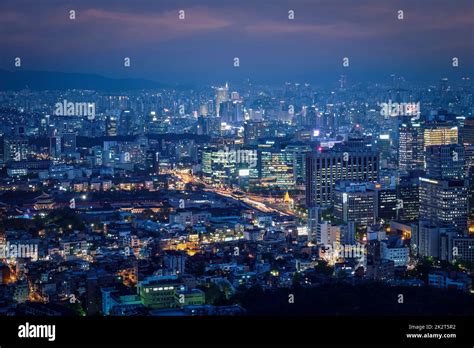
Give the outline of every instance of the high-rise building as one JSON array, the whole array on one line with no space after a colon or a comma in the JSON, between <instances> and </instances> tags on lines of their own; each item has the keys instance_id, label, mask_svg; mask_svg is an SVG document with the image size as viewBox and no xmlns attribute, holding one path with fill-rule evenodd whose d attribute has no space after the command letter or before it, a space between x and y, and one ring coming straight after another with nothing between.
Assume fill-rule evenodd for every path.
<instances>
[{"instance_id":1,"label":"high-rise building","mask_svg":"<svg viewBox=\"0 0 474 348\"><path fill-rule=\"evenodd\" d=\"M462 130L462 140L463 144L472 145L474 145L474 118L469 118L464 121L464 126Z\"/></svg>"},{"instance_id":2,"label":"high-rise building","mask_svg":"<svg viewBox=\"0 0 474 348\"><path fill-rule=\"evenodd\" d=\"M49 146L49 153L51 157L55 158L59 158L62 152L62 144L61 137L57 135L54 135L49 138L50 143Z\"/></svg>"},{"instance_id":3,"label":"high-rise building","mask_svg":"<svg viewBox=\"0 0 474 348\"><path fill-rule=\"evenodd\" d=\"M226 100L221 103L219 109L219 115L221 119L221 122L232 123L238 122L242 122L244 114L243 113L243 106L242 101L238 100L230 101L232 100Z\"/></svg>"},{"instance_id":4,"label":"high-rise building","mask_svg":"<svg viewBox=\"0 0 474 348\"><path fill-rule=\"evenodd\" d=\"M117 124L118 118L115 116L111 115L106 117L106 135L109 136L116 136L118 135Z\"/></svg>"},{"instance_id":5,"label":"high-rise building","mask_svg":"<svg viewBox=\"0 0 474 348\"><path fill-rule=\"evenodd\" d=\"M204 103L200 105L199 112L199 116L207 116L209 112L209 109L208 104Z\"/></svg>"},{"instance_id":6,"label":"high-rise building","mask_svg":"<svg viewBox=\"0 0 474 348\"><path fill-rule=\"evenodd\" d=\"M264 186L276 186L287 189L294 188L295 183L293 163L293 153L289 152L284 149L259 149L259 156L260 160L259 162L261 185Z\"/></svg>"},{"instance_id":7,"label":"high-rise building","mask_svg":"<svg viewBox=\"0 0 474 348\"><path fill-rule=\"evenodd\" d=\"M438 145L458 144L458 127L449 125L442 125L435 123L436 124L425 125L423 133L423 141L425 149L429 146Z\"/></svg>"},{"instance_id":8,"label":"high-rise building","mask_svg":"<svg viewBox=\"0 0 474 348\"><path fill-rule=\"evenodd\" d=\"M296 186L300 186L305 185L306 180L306 154L311 151L311 146L304 144L290 144L285 147L285 151L292 154L293 160L293 174Z\"/></svg>"},{"instance_id":9,"label":"high-rise building","mask_svg":"<svg viewBox=\"0 0 474 348\"><path fill-rule=\"evenodd\" d=\"M220 87L216 88L216 96L215 100L216 108L216 114L217 116L221 116L220 110L221 106L221 104L229 99L228 96L228 84L226 83L225 87Z\"/></svg>"},{"instance_id":10,"label":"high-rise building","mask_svg":"<svg viewBox=\"0 0 474 348\"><path fill-rule=\"evenodd\" d=\"M28 145L29 143L27 138L20 136L14 137L8 137L4 139L4 162L11 161L19 161L26 160L28 155Z\"/></svg>"},{"instance_id":11,"label":"high-rise building","mask_svg":"<svg viewBox=\"0 0 474 348\"><path fill-rule=\"evenodd\" d=\"M62 152L65 154L71 154L76 152L76 134L74 133L63 133L61 137L62 143Z\"/></svg>"},{"instance_id":12,"label":"high-rise building","mask_svg":"<svg viewBox=\"0 0 474 348\"><path fill-rule=\"evenodd\" d=\"M123 110L120 116L119 122L120 120L118 132L121 135L131 135L135 134L135 125L134 120L135 114L130 110Z\"/></svg>"},{"instance_id":13,"label":"high-rise building","mask_svg":"<svg viewBox=\"0 0 474 348\"><path fill-rule=\"evenodd\" d=\"M166 133L167 128L165 123L163 119L158 116L157 112L153 111L151 111L148 117L148 121L145 125L147 134L148 133L155 134L162 134Z\"/></svg>"},{"instance_id":14,"label":"high-rise building","mask_svg":"<svg viewBox=\"0 0 474 348\"><path fill-rule=\"evenodd\" d=\"M372 183L367 186L371 190L375 192L374 196L375 200L374 204L375 210L375 220L383 219L385 221L389 221L395 219L397 214L397 193L396 188L384 185L377 183Z\"/></svg>"},{"instance_id":15,"label":"high-rise building","mask_svg":"<svg viewBox=\"0 0 474 348\"><path fill-rule=\"evenodd\" d=\"M415 170L423 169L423 148L423 131L419 123L415 123L411 121L407 121L402 123L399 128L399 144L398 148L399 164L399 170L403 172Z\"/></svg>"},{"instance_id":16,"label":"high-rise building","mask_svg":"<svg viewBox=\"0 0 474 348\"><path fill-rule=\"evenodd\" d=\"M228 157L224 151L219 151L215 148L207 148L202 151L202 170L205 181L210 184L216 184L220 185L225 184L230 184L235 173L235 163L228 161Z\"/></svg>"},{"instance_id":17,"label":"high-rise building","mask_svg":"<svg viewBox=\"0 0 474 348\"><path fill-rule=\"evenodd\" d=\"M321 239L319 227L319 223L321 222L321 208L316 206L312 206L308 208L308 240L312 241L316 241L320 242Z\"/></svg>"},{"instance_id":18,"label":"high-rise building","mask_svg":"<svg viewBox=\"0 0 474 348\"><path fill-rule=\"evenodd\" d=\"M158 174L160 173L159 162L160 154L158 151L154 150L147 150L146 153L146 168L149 173Z\"/></svg>"},{"instance_id":19,"label":"high-rise building","mask_svg":"<svg viewBox=\"0 0 474 348\"><path fill-rule=\"evenodd\" d=\"M452 226L461 233L467 233L467 219L468 207L467 203L468 195L468 184L467 180L443 180L428 178L420 178L420 218L440 226Z\"/></svg>"},{"instance_id":20,"label":"high-rise building","mask_svg":"<svg viewBox=\"0 0 474 348\"><path fill-rule=\"evenodd\" d=\"M426 166L426 175L431 178L447 180L453 179L458 180L463 179L465 174L465 154L463 145L459 144L452 144L448 145L441 145L427 146L425 158Z\"/></svg>"},{"instance_id":21,"label":"high-rise building","mask_svg":"<svg viewBox=\"0 0 474 348\"><path fill-rule=\"evenodd\" d=\"M229 100L223 100L219 105L219 117L221 118L221 122L230 123L233 121L233 102Z\"/></svg>"},{"instance_id":22,"label":"high-rise building","mask_svg":"<svg viewBox=\"0 0 474 348\"><path fill-rule=\"evenodd\" d=\"M255 144L258 140L259 139L268 135L269 124L267 122L261 121L248 121L244 123L244 140L245 144Z\"/></svg>"},{"instance_id":23,"label":"high-rise building","mask_svg":"<svg viewBox=\"0 0 474 348\"><path fill-rule=\"evenodd\" d=\"M220 121L219 117L211 116L199 116L198 118L197 129L197 134L199 135L220 136L221 132L220 127Z\"/></svg>"},{"instance_id":24,"label":"high-rise building","mask_svg":"<svg viewBox=\"0 0 474 348\"><path fill-rule=\"evenodd\" d=\"M453 237L452 240L453 259L459 260L472 263L474 262L474 237Z\"/></svg>"},{"instance_id":25,"label":"high-rise building","mask_svg":"<svg viewBox=\"0 0 474 348\"><path fill-rule=\"evenodd\" d=\"M359 226L367 226L375 223L375 191L369 190L366 183L353 183L345 181L341 181L334 189L334 213L335 217L345 222L354 222Z\"/></svg>"},{"instance_id":26,"label":"high-rise building","mask_svg":"<svg viewBox=\"0 0 474 348\"><path fill-rule=\"evenodd\" d=\"M420 204L419 197L419 177L423 175L424 171L411 171L400 176L398 185L397 186L397 218L402 221L413 221L419 219L419 208Z\"/></svg>"},{"instance_id":27,"label":"high-rise building","mask_svg":"<svg viewBox=\"0 0 474 348\"><path fill-rule=\"evenodd\" d=\"M330 205L333 200L333 189L338 181L369 182L377 181L378 177L378 154L366 148L359 148L340 146L326 151L317 151L307 154L306 159L306 203L308 207L320 205Z\"/></svg>"},{"instance_id":28,"label":"high-rise building","mask_svg":"<svg viewBox=\"0 0 474 348\"><path fill-rule=\"evenodd\" d=\"M207 147L202 150L201 156L202 160L202 172L204 181L210 184L221 185L225 184L228 185L238 182L239 176L246 176L250 180L258 180L259 174L258 156L256 150L234 147L230 148L226 147L222 148L211 147Z\"/></svg>"}]
</instances>

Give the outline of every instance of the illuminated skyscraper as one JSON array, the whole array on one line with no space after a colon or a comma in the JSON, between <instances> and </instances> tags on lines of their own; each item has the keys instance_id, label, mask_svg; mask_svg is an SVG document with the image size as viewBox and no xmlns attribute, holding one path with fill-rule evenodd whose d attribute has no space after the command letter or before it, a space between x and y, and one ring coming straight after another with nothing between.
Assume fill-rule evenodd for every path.
<instances>
[{"instance_id":1,"label":"illuminated skyscraper","mask_svg":"<svg viewBox=\"0 0 474 348\"><path fill-rule=\"evenodd\" d=\"M118 118L116 116L110 115L112 116L107 116L106 123L106 135L109 136L116 136L118 135L117 130L117 122Z\"/></svg>"},{"instance_id":2,"label":"illuminated skyscraper","mask_svg":"<svg viewBox=\"0 0 474 348\"><path fill-rule=\"evenodd\" d=\"M465 153L463 145L457 144L452 144L448 145L436 145L427 147L425 156L426 168L426 174L428 177L448 180L451 179L463 179L465 175Z\"/></svg>"},{"instance_id":3,"label":"illuminated skyscraper","mask_svg":"<svg viewBox=\"0 0 474 348\"><path fill-rule=\"evenodd\" d=\"M435 127L428 127L424 129L423 136L423 140L425 149L429 146L435 145L439 145L458 144L458 126L451 127L453 126L437 126Z\"/></svg>"},{"instance_id":4,"label":"illuminated skyscraper","mask_svg":"<svg viewBox=\"0 0 474 348\"><path fill-rule=\"evenodd\" d=\"M259 150L261 159L260 164L260 170L261 186L277 186L283 188L294 188L295 182L293 167L293 153L284 150L266 149Z\"/></svg>"},{"instance_id":5,"label":"illuminated skyscraper","mask_svg":"<svg viewBox=\"0 0 474 348\"><path fill-rule=\"evenodd\" d=\"M423 153L423 131L419 123L412 123L410 120L401 124L399 130L399 145L398 149L399 161L399 170L403 172L414 170L423 169L423 162L424 158Z\"/></svg>"},{"instance_id":6,"label":"illuminated skyscraper","mask_svg":"<svg viewBox=\"0 0 474 348\"><path fill-rule=\"evenodd\" d=\"M167 128L163 118L159 117L157 113L158 112L153 111L152 110L148 116L148 120L145 126L147 133L154 134L162 134L166 133Z\"/></svg>"},{"instance_id":7,"label":"illuminated skyscraper","mask_svg":"<svg viewBox=\"0 0 474 348\"><path fill-rule=\"evenodd\" d=\"M336 186L334 192L334 215L339 219L345 222L354 222L360 226L367 226L375 223L375 191L368 190L367 184L363 183L354 183L343 181Z\"/></svg>"},{"instance_id":8,"label":"illuminated skyscraper","mask_svg":"<svg viewBox=\"0 0 474 348\"><path fill-rule=\"evenodd\" d=\"M464 126L462 132L462 143L470 145L474 145L474 118L469 118L464 121Z\"/></svg>"},{"instance_id":9,"label":"illuminated skyscraper","mask_svg":"<svg viewBox=\"0 0 474 348\"><path fill-rule=\"evenodd\" d=\"M219 116L220 116L220 107L221 103L227 101L228 99L228 84L226 83L225 87L220 87L216 88L216 115Z\"/></svg>"},{"instance_id":10,"label":"illuminated skyscraper","mask_svg":"<svg viewBox=\"0 0 474 348\"><path fill-rule=\"evenodd\" d=\"M399 182L397 186L397 198L398 202L397 217L399 220L406 221L410 221L417 220L419 216L419 208L420 204L419 199L419 177L425 172L421 171L411 171L400 176Z\"/></svg>"},{"instance_id":11,"label":"illuminated skyscraper","mask_svg":"<svg viewBox=\"0 0 474 348\"><path fill-rule=\"evenodd\" d=\"M378 154L366 148L356 148L352 147L344 147L323 151L312 152L306 156L306 203L308 207L320 205L328 205L332 203L334 187L338 181L347 180L355 182L368 182L377 181L378 177Z\"/></svg>"},{"instance_id":12,"label":"illuminated skyscraper","mask_svg":"<svg viewBox=\"0 0 474 348\"><path fill-rule=\"evenodd\" d=\"M306 181L306 154L312 151L309 145L304 144L290 144L285 147L285 151L292 154L293 160L293 174L296 186L304 185Z\"/></svg>"},{"instance_id":13,"label":"illuminated skyscraper","mask_svg":"<svg viewBox=\"0 0 474 348\"><path fill-rule=\"evenodd\" d=\"M442 226L452 226L461 233L467 233L468 193L468 184L467 180L441 180L429 178L420 178L420 219Z\"/></svg>"},{"instance_id":14,"label":"illuminated skyscraper","mask_svg":"<svg viewBox=\"0 0 474 348\"><path fill-rule=\"evenodd\" d=\"M119 135L131 135L135 134L135 128L134 117L135 117L134 113L130 110L123 110L120 116L119 131Z\"/></svg>"},{"instance_id":15,"label":"illuminated skyscraper","mask_svg":"<svg viewBox=\"0 0 474 348\"><path fill-rule=\"evenodd\" d=\"M29 145L28 139L20 136L15 137L7 138L4 139L4 161L21 161L27 159L28 151L28 143Z\"/></svg>"}]
</instances>

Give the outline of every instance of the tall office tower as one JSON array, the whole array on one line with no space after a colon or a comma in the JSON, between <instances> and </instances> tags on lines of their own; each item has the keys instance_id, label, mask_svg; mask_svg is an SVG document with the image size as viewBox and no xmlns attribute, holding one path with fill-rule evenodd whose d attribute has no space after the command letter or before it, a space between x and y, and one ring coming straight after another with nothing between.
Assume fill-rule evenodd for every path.
<instances>
[{"instance_id":1,"label":"tall office tower","mask_svg":"<svg viewBox=\"0 0 474 348\"><path fill-rule=\"evenodd\" d=\"M225 87L220 87L216 88L216 95L215 100L216 110L216 114L217 116L221 116L220 111L221 103L222 103L228 100L228 84L226 83Z\"/></svg>"},{"instance_id":2,"label":"tall office tower","mask_svg":"<svg viewBox=\"0 0 474 348\"><path fill-rule=\"evenodd\" d=\"M244 142L246 145L249 144L255 144L258 140L260 138L264 137L268 135L268 123L264 121L247 121L244 125Z\"/></svg>"},{"instance_id":3,"label":"tall office tower","mask_svg":"<svg viewBox=\"0 0 474 348\"><path fill-rule=\"evenodd\" d=\"M288 189L293 189L295 185L293 162L293 154L282 149L259 149L260 159L260 170L261 186L267 186L278 187Z\"/></svg>"},{"instance_id":4,"label":"tall office tower","mask_svg":"<svg viewBox=\"0 0 474 348\"><path fill-rule=\"evenodd\" d=\"M117 124L118 119L116 116L110 115L112 116L107 116L106 121L106 135L109 136L116 136L118 135Z\"/></svg>"},{"instance_id":5,"label":"tall office tower","mask_svg":"<svg viewBox=\"0 0 474 348\"><path fill-rule=\"evenodd\" d=\"M167 125L164 121L163 119L158 116L157 112L153 111L152 110L148 116L148 119L146 125L145 123L146 132L149 134L165 134L167 130Z\"/></svg>"},{"instance_id":6,"label":"tall office tower","mask_svg":"<svg viewBox=\"0 0 474 348\"><path fill-rule=\"evenodd\" d=\"M67 154L71 154L76 152L76 134L74 133L64 133L61 135L62 147L61 145L62 151L63 153Z\"/></svg>"},{"instance_id":7,"label":"tall office tower","mask_svg":"<svg viewBox=\"0 0 474 348\"><path fill-rule=\"evenodd\" d=\"M388 165L392 165L391 160L390 162L391 156L391 149L392 141L389 134L380 134L378 138L378 139L375 140L375 148L380 154L381 165L386 168Z\"/></svg>"},{"instance_id":8,"label":"tall office tower","mask_svg":"<svg viewBox=\"0 0 474 348\"><path fill-rule=\"evenodd\" d=\"M228 100L221 103L220 106L220 112L221 122L232 123L239 122L243 121L243 106L242 102L238 100L236 101L232 101Z\"/></svg>"},{"instance_id":9,"label":"tall office tower","mask_svg":"<svg viewBox=\"0 0 474 348\"><path fill-rule=\"evenodd\" d=\"M474 118L469 118L464 121L464 126L462 130L462 140L463 144L472 145L474 145Z\"/></svg>"},{"instance_id":10,"label":"tall office tower","mask_svg":"<svg viewBox=\"0 0 474 348\"><path fill-rule=\"evenodd\" d=\"M221 122L231 123L232 122L233 110L233 105L232 101L228 100L224 100L226 101L221 102L219 106L219 117L221 118Z\"/></svg>"},{"instance_id":11,"label":"tall office tower","mask_svg":"<svg viewBox=\"0 0 474 348\"><path fill-rule=\"evenodd\" d=\"M47 136L48 134L50 122L50 115L46 115L40 118L39 134L43 136Z\"/></svg>"},{"instance_id":12,"label":"tall office tower","mask_svg":"<svg viewBox=\"0 0 474 348\"><path fill-rule=\"evenodd\" d=\"M342 244L350 244L352 245L356 243L356 227L355 222L347 222L349 223L339 226L341 227L341 231L340 240Z\"/></svg>"},{"instance_id":13,"label":"tall office tower","mask_svg":"<svg viewBox=\"0 0 474 348\"><path fill-rule=\"evenodd\" d=\"M285 147L285 151L292 154L293 160L293 174L296 186L299 187L304 186L306 181L306 154L311 151L311 146L301 143L293 143L295 144L290 144Z\"/></svg>"},{"instance_id":14,"label":"tall office tower","mask_svg":"<svg viewBox=\"0 0 474 348\"><path fill-rule=\"evenodd\" d=\"M60 157L60 156L62 152L62 141L60 136L56 135L50 137L49 153L51 157L56 158Z\"/></svg>"},{"instance_id":15,"label":"tall office tower","mask_svg":"<svg viewBox=\"0 0 474 348\"><path fill-rule=\"evenodd\" d=\"M296 109L295 111L296 115L295 117L295 121L298 126L304 127L321 128L323 127L321 117L317 117L317 112L318 112L315 106L303 106L300 113L296 113Z\"/></svg>"},{"instance_id":16,"label":"tall office tower","mask_svg":"<svg viewBox=\"0 0 474 348\"><path fill-rule=\"evenodd\" d=\"M242 101L238 100L234 100L236 101L233 101L233 106L232 121L235 122L242 122L244 119L244 109Z\"/></svg>"},{"instance_id":17,"label":"tall office tower","mask_svg":"<svg viewBox=\"0 0 474 348\"><path fill-rule=\"evenodd\" d=\"M374 196L375 200L374 204L375 210L375 219L378 220L382 219L387 222L396 218L397 212L397 191L395 187L391 186L383 185L379 183L371 183L367 186L370 190L374 191Z\"/></svg>"},{"instance_id":18,"label":"tall office tower","mask_svg":"<svg viewBox=\"0 0 474 348\"><path fill-rule=\"evenodd\" d=\"M419 208L420 204L419 199L419 177L425 173L422 171L411 171L400 176L399 180L399 184L397 186L397 218L402 221L411 221L418 220L419 216Z\"/></svg>"},{"instance_id":19,"label":"tall office tower","mask_svg":"<svg viewBox=\"0 0 474 348\"><path fill-rule=\"evenodd\" d=\"M319 242L321 239L319 225L321 221L321 208L319 207L309 207L308 210L308 240L314 242Z\"/></svg>"},{"instance_id":20,"label":"tall office tower","mask_svg":"<svg viewBox=\"0 0 474 348\"><path fill-rule=\"evenodd\" d=\"M209 112L208 104L204 103L200 105L199 111L199 115L202 116L207 116Z\"/></svg>"},{"instance_id":21,"label":"tall office tower","mask_svg":"<svg viewBox=\"0 0 474 348\"><path fill-rule=\"evenodd\" d=\"M123 110L120 116L119 123L119 127L118 131L119 135L131 135L135 134L135 125L134 121L135 115L131 110Z\"/></svg>"},{"instance_id":22,"label":"tall office tower","mask_svg":"<svg viewBox=\"0 0 474 348\"><path fill-rule=\"evenodd\" d=\"M438 145L458 144L458 127L454 125L447 123L434 122L434 123L425 124L423 134L423 141L425 149L429 146Z\"/></svg>"},{"instance_id":23,"label":"tall office tower","mask_svg":"<svg viewBox=\"0 0 474 348\"><path fill-rule=\"evenodd\" d=\"M26 160L28 155L28 138L21 136L15 136L13 137L8 137L4 139L4 161L19 161Z\"/></svg>"},{"instance_id":24,"label":"tall office tower","mask_svg":"<svg viewBox=\"0 0 474 348\"><path fill-rule=\"evenodd\" d=\"M465 160L466 164L465 175L469 182L469 188L468 192L469 192L468 202L469 210L468 214L469 220L469 233L474 235L474 145L470 145L465 148Z\"/></svg>"},{"instance_id":25,"label":"tall office tower","mask_svg":"<svg viewBox=\"0 0 474 348\"><path fill-rule=\"evenodd\" d=\"M399 128L399 144L398 148L399 164L399 171L406 172L412 170L416 170L423 169L424 159L423 131L419 123L415 123L410 121L406 121L401 124Z\"/></svg>"},{"instance_id":26,"label":"tall office tower","mask_svg":"<svg viewBox=\"0 0 474 348\"><path fill-rule=\"evenodd\" d=\"M318 151L306 154L306 203L308 207L330 205L333 200L333 189L338 181L369 182L377 181L378 177L378 154L367 148L355 148L342 145L344 146L336 146L330 150L326 151Z\"/></svg>"},{"instance_id":27,"label":"tall office tower","mask_svg":"<svg viewBox=\"0 0 474 348\"><path fill-rule=\"evenodd\" d=\"M355 222L360 227L366 227L374 223L375 223L375 192L371 190L368 190L368 185L365 183L353 183L345 181L341 181L334 189L334 216L345 222Z\"/></svg>"},{"instance_id":28,"label":"tall office tower","mask_svg":"<svg viewBox=\"0 0 474 348\"><path fill-rule=\"evenodd\" d=\"M470 146L466 146L464 150L465 160L465 164L466 168L465 169L465 173L466 177L468 176L471 169L472 167L474 170L474 145L468 145Z\"/></svg>"},{"instance_id":29,"label":"tall office tower","mask_svg":"<svg viewBox=\"0 0 474 348\"><path fill-rule=\"evenodd\" d=\"M457 180L464 179L465 175L465 155L464 146L460 144L452 144L448 145L440 145L430 146L426 148L425 160L426 164L426 175L431 178L447 180L453 179Z\"/></svg>"},{"instance_id":30,"label":"tall office tower","mask_svg":"<svg viewBox=\"0 0 474 348\"><path fill-rule=\"evenodd\" d=\"M149 173L155 174L159 174L159 159L160 155L159 151L155 150L147 150L146 153L146 171Z\"/></svg>"},{"instance_id":31,"label":"tall office tower","mask_svg":"<svg viewBox=\"0 0 474 348\"><path fill-rule=\"evenodd\" d=\"M200 135L220 136L221 132L221 129L220 118L215 116L200 116L198 117L197 128L197 134Z\"/></svg>"},{"instance_id":32,"label":"tall office tower","mask_svg":"<svg viewBox=\"0 0 474 348\"><path fill-rule=\"evenodd\" d=\"M468 194L468 180L446 180L421 177L420 180L420 219L442 226L453 226L459 232L463 234L467 233Z\"/></svg>"},{"instance_id":33,"label":"tall office tower","mask_svg":"<svg viewBox=\"0 0 474 348\"><path fill-rule=\"evenodd\" d=\"M454 257L448 261L452 261L452 259L455 259L472 263L474 262L474 238L470 237L454 237L452 240L452 250L456 250L456 252L453 256L453 253L449 253Z\"/></svg>"},{"instance_id":34,"label":"tall office tower","mask_svg":"<svg viewBox=\"0 0 474 348\"><path fill-rule=\"evenodd\" d=\"M216 148L209 147L202 150L202 169L204 181L209 184L220 185L230 185L235 177L236 169L236 160L230 160L229 152L227 152L222 149L220 151Z\"/></svg>"}]
</instances>

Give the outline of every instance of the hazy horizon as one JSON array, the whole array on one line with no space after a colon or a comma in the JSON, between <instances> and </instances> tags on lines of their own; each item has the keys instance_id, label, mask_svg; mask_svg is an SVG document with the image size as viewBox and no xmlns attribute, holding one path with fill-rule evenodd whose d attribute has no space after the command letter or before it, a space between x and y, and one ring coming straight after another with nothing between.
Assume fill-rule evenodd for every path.
<instances>
[{"instance_id":1,"label":"hazy horizon","mask_svg":"<svg viewBox=\"0 0 474 348\"><path fill-rule=\"evenodd\" d=\"M442 1L392 1L384 2L367 0L355 3L326 1L240 1L236 3L208 0L197 3L190 1L137 1L129 2L107 1L84 1L79 4L65 5L57 0L44 3L6 0L0 4L0 68L11 71L16 69L97 74L114 78L144 78L162 83L191 85L216 83L220 81L239 81L249 78L258 83L280 83L286 81L297 81L313 83L333 83L341 73L360 81L378 81L389 78L390 74L400 75L411 81L435 81L442 77L455 78L463 76L472 76L474 63L473 29L474 5L471 1L457 1L456 6ZM15 57L21 57L21 67L14 67ZM458 57L459 65L454 69L451 60ZM130 57L130 67L124 67L125 57ZM349 58L349 66L343 67L343 57ZM239 58L240 67L234 67L234 58ZM70 19L70 10L75 10L75 19ZM398 19L398 10L403 10L403 19ZM289 19L289 11L294 11L294 19ZM185 19L178 18L182 9Z\"/></svg>"}]
</instances>

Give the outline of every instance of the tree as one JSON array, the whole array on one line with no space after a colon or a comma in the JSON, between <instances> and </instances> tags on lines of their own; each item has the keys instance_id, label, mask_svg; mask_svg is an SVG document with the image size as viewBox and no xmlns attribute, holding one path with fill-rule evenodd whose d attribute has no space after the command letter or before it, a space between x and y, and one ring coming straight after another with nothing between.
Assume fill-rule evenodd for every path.
<instances>
[{"instance_id":1,"label":"tree","mask_svg":"<svg viewBox=\"0 0 474 348\"><path fill-rule=\"evenodd\" d=\"M292 288L299 288L300 286L301 276L299 272L295 272L293 275L292 284Z\"/></svg>"},{"instance_id":2,"label":"tree","mask_svg":"<svg viewBox=\"0 0 474 348\"><path fill-rule=\"evenodd\" d=\"M321 273L325 275L330 276L333 274L333 268L329 266L327 262L323 260L319 260L315 266L314 269L317 273Z\"/></svg>"}]
</instances>

